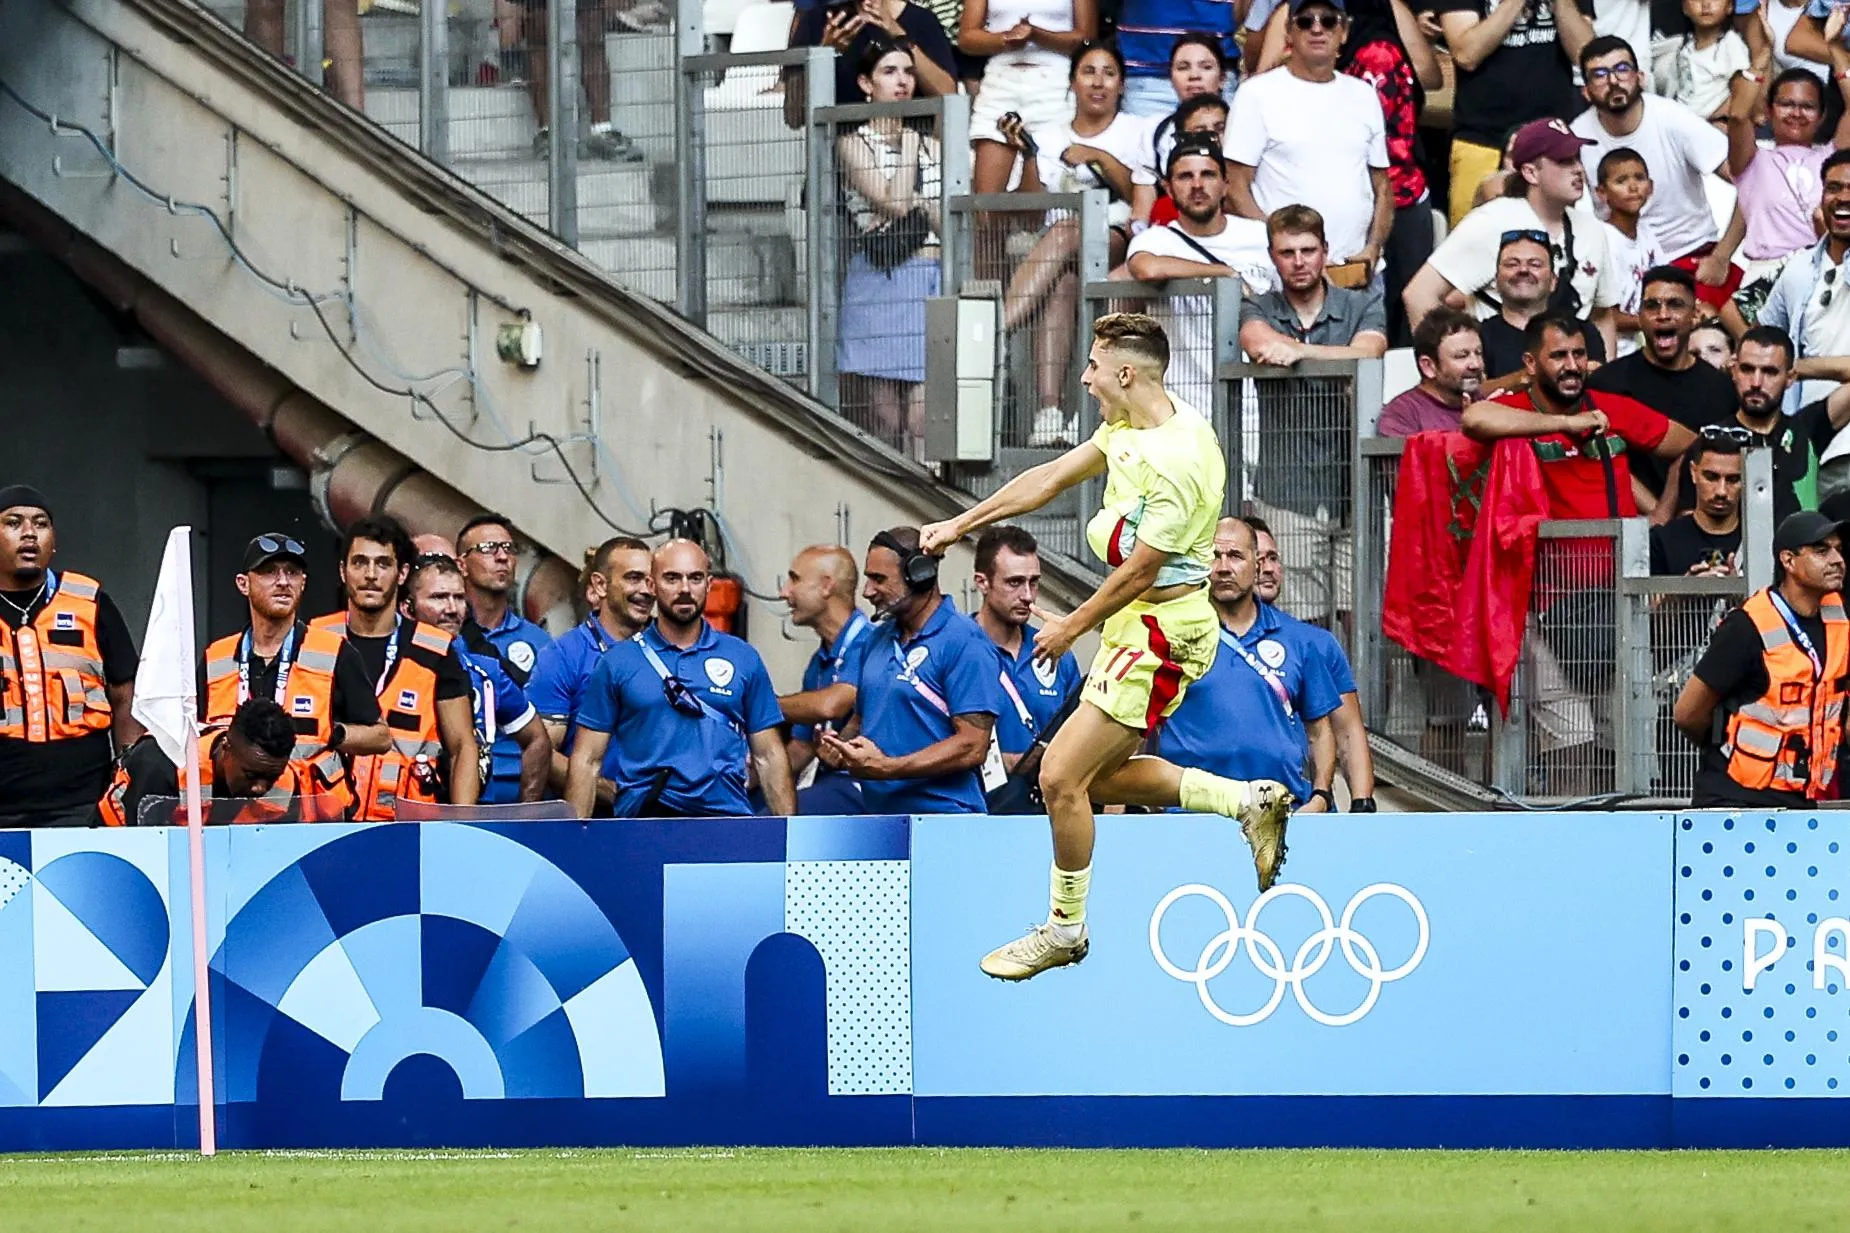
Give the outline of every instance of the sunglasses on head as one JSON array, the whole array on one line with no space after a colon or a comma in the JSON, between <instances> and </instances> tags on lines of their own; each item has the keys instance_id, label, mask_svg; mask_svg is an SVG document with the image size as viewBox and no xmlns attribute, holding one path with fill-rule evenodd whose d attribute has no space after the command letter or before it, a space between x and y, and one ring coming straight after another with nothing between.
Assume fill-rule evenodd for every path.
<instances>
[{"instance_id":1,"label":"sunglasses on head","mask_svg":"<svg viewBox=\"0 0 1850 1233\"><path fill-rule=\"evenodd\" d=\"M415 557L412 562L413 568L418 569L440 564L456 565L456 559L447 553L435 552L426 552Z\"/></svg>"},{"instance_id":2,"label":"sunglasses on head","mask_svg":"<svg viewBox=\"0 0 1850 1233\"><path fill-rule=\"evenodd\" d=\"M1753 444L1757 436L1746 427L1725 425L1705 425L1697 431L1701 438L1709 440L1726 440L1742 445Z\"/></svg>"},{"instance_id":3,"label":"sunglasses on head","mask_svg":"<svg viewBox=\"0 0 1850 1233\"><path fill-rule=\"evenodd\" d=\"M264 553L284 553L306 558L306 550L303 544L297 540L287 536L266 534L258 537L256 541L257 547Z\"/></svg>"},{"instance_id":4,"label":"sunglasses on head","mask_svg":"<svg viewBox=\"0 0 1850 1233\"><path fill-rule=\"evenodd\" d=\"M1301 31L1321 30L1335 30L1341 25L1343 18L1339 13L1317 11L1319 12L1300 12L1293 17L1293 24Z\"/></svg>"},{"instance_id":5,"label":"sunglasses on head","mask_svg":"<svg viewBox=\"0 0 1850 1233\"><path fill-rule=\"evenodd\" d=\"M674 710L683 715L695 718L704 717L704 709L691 687L677 677L669 676L662 679L664 696Z\"/></svg>"},{"instance_id":6,"label":"sunglasses on head","mask_svg":"<svg viewBox=\"0 0 1850 1233\"><path fill-rule=\"evenodd\" d=\"M1546 232L1536 229L1517 229L1503 232L1499 242L1499 251L1515 243L1522 242L1533 242L1553 252L1553 243L1551 238Z\"/></svg>"}]
</instances>

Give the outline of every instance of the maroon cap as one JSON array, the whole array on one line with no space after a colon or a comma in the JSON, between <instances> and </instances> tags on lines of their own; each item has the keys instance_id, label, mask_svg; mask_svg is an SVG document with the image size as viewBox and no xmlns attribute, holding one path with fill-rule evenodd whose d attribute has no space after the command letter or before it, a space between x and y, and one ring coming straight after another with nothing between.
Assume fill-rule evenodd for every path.
<instances>
[{"instance_id":1,"label":"maroon cap","mask_svg":"<svg viewBox=\"0 0 1850 1233\"><path fill-rule=\"evenodd\" d=\"M1574 134L1562 120L1557 118L1532 121L1519 129L1511 144L1511 165L1518 168L1542 158L1565 162L1577 160L1582 149L1596 143Z\"/></svg>"}]
</instances>

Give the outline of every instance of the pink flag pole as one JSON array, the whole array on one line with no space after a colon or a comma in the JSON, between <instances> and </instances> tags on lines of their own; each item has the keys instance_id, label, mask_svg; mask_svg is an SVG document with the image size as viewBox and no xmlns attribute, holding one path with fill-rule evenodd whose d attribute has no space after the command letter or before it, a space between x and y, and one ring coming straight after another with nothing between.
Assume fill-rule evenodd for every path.
<instances>
[{"instance_id":1,"label":"pink flag pole","mask_svg":"<svg viewBox=\"0 0 1850 1233\"><path fill-rule=\"evenodd\" d=\"M187 741L185 775L193 942L194 998L200 1155L208 1157L216 1155L216 1126L214 1090L213 1039L210 1008L208 937L204 878L205 872L204 843L198 740Z\"/></svg>"}]
</instances>

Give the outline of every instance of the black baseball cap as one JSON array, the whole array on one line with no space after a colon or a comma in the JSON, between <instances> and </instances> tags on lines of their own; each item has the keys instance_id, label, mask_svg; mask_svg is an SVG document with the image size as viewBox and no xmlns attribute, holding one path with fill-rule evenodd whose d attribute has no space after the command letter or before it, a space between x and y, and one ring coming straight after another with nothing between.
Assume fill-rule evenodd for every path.
<instances>
[{"instance_id":1,"label":"black baseball cap","mask_svg":"<svg viewBox=\"0 0 1850 1233\"><path fill-rule=\"evenodd\" d=\"M1773 546L1775 552L1797 550L1820 543L1833 534L1841 534L1844 524L1818 511L1804 510L1790 515L1781 522L1775 532Z\"/></svg>"},{"instance_id":2,"label":"black baseball cap","mask_svg":"<svg viewBox=\"0 0 1850 1233\"><path fill-rule=\"evenodd\" d=\"M306 571L308 564L305 547L297 538L281 532L268 532L257 536L250 541L244 554L241 572L248 573L276 560L293 560Z\"/></svg>"}]
</instances>

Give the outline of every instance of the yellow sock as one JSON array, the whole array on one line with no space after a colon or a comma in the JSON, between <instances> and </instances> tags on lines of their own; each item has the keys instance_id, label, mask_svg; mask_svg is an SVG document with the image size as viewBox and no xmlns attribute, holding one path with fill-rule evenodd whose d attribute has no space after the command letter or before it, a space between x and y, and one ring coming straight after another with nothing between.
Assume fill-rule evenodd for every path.
<instances>
[{"instance_id":1,"label":"yellow sock","mask_svg":"<svg viewBox=\"0 0 1850 1233\"><path fill-rule=\"evenodd\" d=\"M1242 782L1223 778L1196 768L1184 768L1181 773L1178 792L1178 802L1185 811L1201 813L1218 813L1228 816L1235 816L1245 800L1246 785Z\"/></svg>"},{"instance_id":2,"label":"yellow sock","mask_svg":"<svg viewBox=\"0 0 1850 1233\"><path fill-rule=\"evenodd\" d=\"M1065 871L1056 865L1051 868L1050 883L1050 904L1049 923L1058 928L1064 927L1076 935L1078 926L1085 922L1091 870L1090 866L1078 871Z\"/></svg>"}]
</instances>

